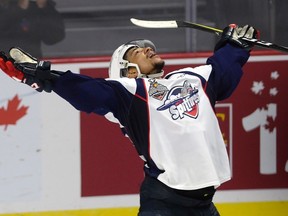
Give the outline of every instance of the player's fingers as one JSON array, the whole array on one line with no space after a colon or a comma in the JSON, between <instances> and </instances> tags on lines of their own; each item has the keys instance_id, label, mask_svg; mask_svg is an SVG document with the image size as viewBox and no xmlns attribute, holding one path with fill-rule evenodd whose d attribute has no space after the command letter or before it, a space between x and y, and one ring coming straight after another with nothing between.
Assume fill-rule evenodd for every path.
<instances>
[{"instance_id":1,"label":"player's fingers","mask_svg":"<svg viewBox=\"0 0 288 216\"><path fill-rule=\"evenodd\" d=\"M16 70L15 67L11 61L7 61L6 63L7 69L11 71L15 71Z\"/></svg>"},{"instance_id":2,"label":"player's fingers","mask_svg":"<svg viewBox=\"0 0 288 216\"><path fill-rule=\"evenodd\" d=\"M6 64L4 60L5 59L0 58L0 68L5 72L7 69Z\"/></svg>"},{"instance_id":3,"label":"player's fingers","mask_svg":"<svg viewBox=\"0 0 288 216\"><path fill-rule=\"evenodd\" d=\"M238 37L240 38L244 37L249 27L250 26L246 25L242 28L239 28Z\"/></svg>"},{"instance_id":4,"label":"player's fingers","mask_svg":"<svg viewBox=\"0 0 288 216\"><path fill-rule=\"evenodd\" d=\"M24 75L21 71L17 70L11 61L7 61L6 63L8 70L8 74L14 79L18 81L22 81L23 77L24 79Z\"/></svg>"}]
</instances>

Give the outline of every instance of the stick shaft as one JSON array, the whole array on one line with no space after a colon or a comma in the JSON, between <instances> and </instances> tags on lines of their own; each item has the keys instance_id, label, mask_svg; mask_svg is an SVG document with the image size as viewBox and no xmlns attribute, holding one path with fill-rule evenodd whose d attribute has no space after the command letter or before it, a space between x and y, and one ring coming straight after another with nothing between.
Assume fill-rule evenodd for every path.
<instances>
[{"instance_id":1,"label":"stick shaft","mask_svg":"<svg viewBox=\"0 0 288 216\"><path fill-rule=\"evenodd\" d=\"M196 29L212 33L214 33L220 36L221 35L223 31L219 29L208 26L202 25L200 24L183 21L176 21L178 25L178 27L187 27ZM268 48L285 52L288 52L288 47L281 46L273 43L261 40L245 38L242 38L242 40L244 40L248 42L261 47Z\"/></svg>"},{"instance_id":2,"label":"stick shaft","mask_svg":"<svg viewBox=\"0 0 288 216\"><path fill-rule=\"evenodd\" d=\"M212 27L200 24L184 21L176 21L178 27L185 27L197 29L203 31L205 31L211 33L215 33L217 35L221 35L223 31L220 29L219 29Z\"/></svg>"},{"instance_id":3,"label":"stick shaft","mask_svg":"<svg viewBox=\"0 0 288 216\"><path fill-rule=\"evenodd\" d=\"M224 32L220 29L200 24L184 21L177 20L163 21L155 21L141 20L133 18L131 18L131 22L136 25L141 27L152 28L180 28L182 27L187 28L191 28L211 33L213 33L219 36ZM241 38L241 39L253 44L257 46L267 48L284 52L288 52L288 47L283 46L275 44L271 42L269 42L262 40L243 38Z\"/></svg>"}]
</instances>

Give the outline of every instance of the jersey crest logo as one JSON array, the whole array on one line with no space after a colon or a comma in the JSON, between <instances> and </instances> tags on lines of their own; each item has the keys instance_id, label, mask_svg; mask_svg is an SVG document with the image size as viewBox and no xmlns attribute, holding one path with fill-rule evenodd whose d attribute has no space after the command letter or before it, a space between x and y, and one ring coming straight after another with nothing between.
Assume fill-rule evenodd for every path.
<instances>
[{"instance_id":1,"label":"jersey crest logo","mask_svg":"<svg viewBox=\"0 0 288 216\"><path fill-rule=\"evenodd\" d=\"M163 105L157 108L158 111L162 111L168 109L170 113L173 120L185 118L183 117L186 116L197 119L199 111L199 107L198 105L200 101L200 100L197 87L186 80L183 85L184 86L176 86L172 88L169 92Z\"/></svg>"},{"instance_id":2,"label":"jersey crest logo","mask_svg":"<svg viewBox=\"0 0 288 216\"><path fill-rule=\"evenodd\" d=\"M150 79L148 80L150 84L149 91L149 96L155 98L153 99L161 100L163 99L168 91L168 88L165 86L159 83L158 83L156 79Z\"/></svg>"}]
</instances>

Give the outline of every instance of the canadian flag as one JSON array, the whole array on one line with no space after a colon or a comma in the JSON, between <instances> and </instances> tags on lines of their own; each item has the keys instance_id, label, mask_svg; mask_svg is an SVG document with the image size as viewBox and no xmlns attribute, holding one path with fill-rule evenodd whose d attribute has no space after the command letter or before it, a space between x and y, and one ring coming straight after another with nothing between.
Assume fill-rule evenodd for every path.
<instances>
[{"instance_id":1,"label":"canadian flag","mask_svg":"<svg viewBox=\"0 0 288 216\"><path fill-rule=\"evenodd\" d=\"M41 164L42 159L41 132L41 109L39 101L40 94L36 91L25 85L22 85L1 75L0 78L0 165L0 202L5 202L28 201L39 199L41 192Z\"/></svg>"}]
</instances>

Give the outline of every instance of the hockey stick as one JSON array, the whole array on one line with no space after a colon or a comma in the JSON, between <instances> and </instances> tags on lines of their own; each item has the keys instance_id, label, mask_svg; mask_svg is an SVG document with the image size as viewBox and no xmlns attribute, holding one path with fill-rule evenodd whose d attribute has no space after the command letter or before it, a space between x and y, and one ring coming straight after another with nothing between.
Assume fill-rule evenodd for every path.
<instances>
[{"instance_id":1,"label":"hockey stick","mask_svg":"<svg viewBox=\"0 0 288 216\"><path fill-rule=\"evenodd\" d=\"M179 28L183 27L196 29L207 32L217 34L215 35L221 36L223 30L204 25L191 22L175 20L163 21L154 21L135 19L136 18L131 18L130 20L133 24L141 27L150 28ZM261 40L244 38L241 38L241 39L249 42L255 45L262 47L276 50L284 52L288 52L288 47L282 46L269 42Z\"/></svg>"}]
</instances>

